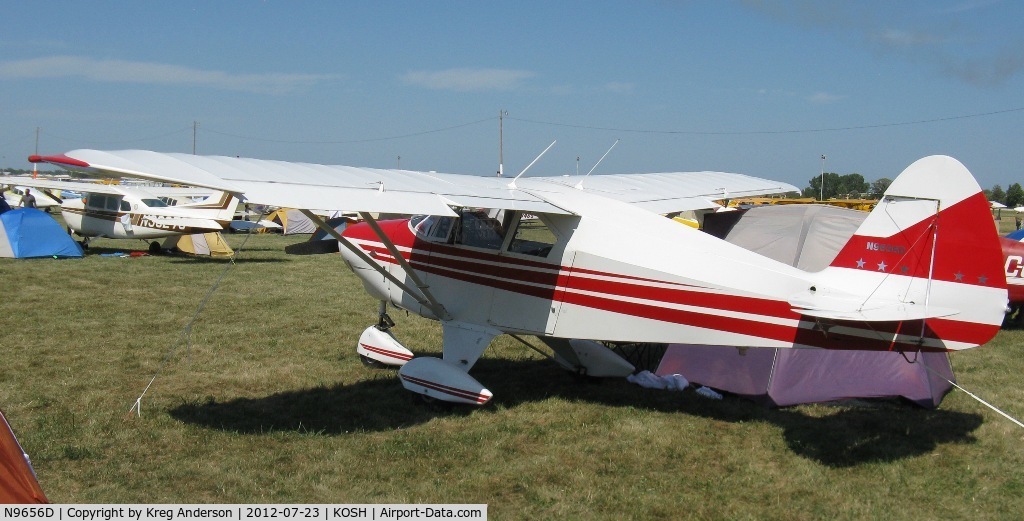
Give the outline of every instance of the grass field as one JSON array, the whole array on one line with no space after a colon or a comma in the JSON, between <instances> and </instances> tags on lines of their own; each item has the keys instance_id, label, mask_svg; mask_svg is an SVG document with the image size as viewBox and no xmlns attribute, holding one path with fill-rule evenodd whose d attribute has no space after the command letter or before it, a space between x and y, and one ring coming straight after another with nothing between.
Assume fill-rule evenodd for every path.
<instances>
[{"instance_id":1,"label":"grass field","mask_svg":"<svg viewBox=\"0 0 1024 521\"><path fill-rule=\"evenodd\" d=\"M0 403L35 465L42 486L52 501L67 503L487 503L493 519L1019 519L1024 491L1024 431L956 390L934 412L892 402L869 406L806 406L769 410L733 397L711 402L694 394L646 390L618 380L597 384L580 382L532 352L500 337L472 372L496 394L491 403L480 409L433 410L413 402L390 371L362 367L353 348L361 330L376 320L376 305L336 256L286 256L282 246L302 239L254 234L229 270L225 262L168 256L111 259L97 253L126 248L145 250L143 242L97 240L84 260L0 260L2 369L0 373ZM1017 417L1024 417L1024 332L1004 330L988 346L951 355L958 382ZM439 353L440 332L437 324L398 311L396 335L420 353ZM223 273L223 279L192 328L188 350L182 341L183 330L207 292ZM128 412L156 372L160 374L142 400L141 418ZM236 249L247 236L230 235L228 240Z\"/></svg>"}]
</instances>

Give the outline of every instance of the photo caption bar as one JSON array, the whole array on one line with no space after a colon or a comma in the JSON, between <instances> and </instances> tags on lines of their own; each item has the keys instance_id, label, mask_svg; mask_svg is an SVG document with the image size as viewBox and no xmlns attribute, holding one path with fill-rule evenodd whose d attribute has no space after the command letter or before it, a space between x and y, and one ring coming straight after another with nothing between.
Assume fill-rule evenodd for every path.
<instances>
[{"instance_id":1,"label":"photo caption bar","mask_svg":"<svg viewBox=\"0 0 1024 521\"><path fill-rule=\"evenodd\" d=\"M125 520L136 521L237 520L318 520L325 521L346 520L387 521L454 520L487 521L487 504L282 504L278 505L248 504L200 505L174 504L154 505L78 504L73 505L20 506L14 505L4 506L0 512L0 520L113 521Z\"/></svg>"}]
</instances>

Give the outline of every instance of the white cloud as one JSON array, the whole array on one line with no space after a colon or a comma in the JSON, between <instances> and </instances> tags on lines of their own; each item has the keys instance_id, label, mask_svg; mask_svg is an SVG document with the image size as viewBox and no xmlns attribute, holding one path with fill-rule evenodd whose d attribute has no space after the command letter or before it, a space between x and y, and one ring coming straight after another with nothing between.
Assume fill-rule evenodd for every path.
<instances>
[{"instance_id":1,"label":"white cloud","mask_svg":"<svg viewBox=\"0 0 1024 521\"><path fill-rule=\"evenodd\" d=\"M933 34L921 31L909 31L890 28L886 28L878 32L869 35L869 39L886 47L895 48L901 48L936 45L944 43L943 39Z\"/></svg>"},{"instance_id":2,"label":"white cloud","mask_svg":"<svg viewBox=\"0 0 1024 521\"><path fill-rule=\"evenodd\" d=\"M439 90L450 90L462 92L495 90L504 91L513 90L521 86L523 81L536 75L530 71L503 69L482 69L456 68L438 71L414 71L406 73L402 78L406 83Z\"/></svg>"},{"instance_id":3,"label":"white cloud","mask_svg":"<svg viewBox=\"0 0 1024 521\"><path fill-rule=\"evenodd\" d=\"M632 93L635 87L634 83L626 82L610 82L605 85L605 89L610 92L621 94L627 94Z\"/></svg>"},{"instance_id":4,"label":"white cloud","mask_svg":"<svg viewBox=\"0 0 1024 521\"><path fill-rule=\"evenodd\" d=\"M808 101L814 104L825 104L834 103L843 100L847 98L847 96L830 94L823 92L817 92L807 98Z\"/></svg>"},{"instance_id":5,"label":"white cloud","mask_svg":"<svg viewBox=\"0 0 1024 521\"><path fill-rule=\"evenodd\" d=\"M99 60L85 57L69 56L53 56L17 61L0 62L0 79L22 79L76 77L101 82L200 86L219 89L267 94L279 94L307 88L317 82L337 78L337 75L291 74L272 73L264 74L232 74L224 71L202 70L167 64L118 60Z\"/></svg>"}]
</instances>

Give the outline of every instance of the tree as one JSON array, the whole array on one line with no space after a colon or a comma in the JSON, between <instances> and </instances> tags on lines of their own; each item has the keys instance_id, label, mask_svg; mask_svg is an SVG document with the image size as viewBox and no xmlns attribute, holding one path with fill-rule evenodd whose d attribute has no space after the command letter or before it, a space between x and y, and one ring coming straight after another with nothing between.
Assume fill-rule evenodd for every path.
<instances>
[{"instance_id":1,"label":"tree","mask_svg":"<svg viewBox=\"0 0 1024 521\"><path fill-rule=\"evenodd\" d=\"M884 193L892 182L892 180L888 178L882 178L873 182L870 187L869 192L869 198L881 198Z\"/></svg>"},{"instance_id":2,"label":"tree","mask_svg":"<svg viewBox=\"0 0 1024 521\"><path fill-rule=\"evenodd\" d=\"M857 173L853 173L840 176L839 184L836 190L836 196L848 198L859 198L864 193L868 191L869 186L862 175Z\"/></svg>"},{"instance_id":3,"label":"tree","mask_svg":"<svg viewBox=\"0 0 1024 521\"><path fill-rule=\"evenodd\" d=\"M1005 196L1005 205L1010 208L1015 208L1024 205L1024 190L1019 183L1014 183L1008 187Z\"/></svg>"},{"instance_id":4,"label":"tree","mask_svg":"<svg viewBox=\"0 0 1024 521\"><path fill-rule=\"evenodd\" d=\"M997 184L991 190L990 197L990 201L995 201L1000 203L1005 204L1006 195L1001 186Z\"/></svg>"},{"instance_id":5,"label":"tree","mask_svg":"<svg viewBox=\"0 0 1024 521\"><path fill-rule=\"evenodd\" d=\"M809 186L802 191L803 197L810 197L817 198L821 197L825 200L833 198L859 197L861 193L868 191L868 183L865 182L862 175L855 173L843 175L827 171L824 175L824 192L822 195L821 184L821 176L814 177L809 180Z\"/></svg>"}]
</instances>

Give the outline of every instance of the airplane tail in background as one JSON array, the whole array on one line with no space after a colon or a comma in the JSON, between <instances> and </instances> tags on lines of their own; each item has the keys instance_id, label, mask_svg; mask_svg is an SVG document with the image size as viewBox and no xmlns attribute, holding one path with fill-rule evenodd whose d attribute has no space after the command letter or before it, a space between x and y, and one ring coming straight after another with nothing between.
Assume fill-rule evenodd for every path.
<instances>
[{"instance_id":1,"label":"airplane tail in background","mask_svg":"<svg viewBox=\"0 0 1024 521\"><path fill-rule=\"evenodd\" d=\"M203 201L191 204L179 206L179 208L187 208L190 210L201 210L205 217L220 221L232 221L239 201L235 196L227 192L216 192L212 195Z\"/></svg>"},{"instance_id":2,"label":"airplane tail in background","mask_svg":"<svg viewBox=\"0 0 1024 521\"><path fill-rule=\"evenodd\" d=\"M894 180L878 204L828 267L820 273L819 284L790 301L795 309L805 315L821 319L894 324L894 337L904 333L918 335L917 342L921 348L940 350L966 349L987 342L998 330L1006 312L1007 293L1000 242L986 197L969 171L957 160L944 156L929 156L915 162ZM917 323L917 331L908 331L898 326Z\"/></svg>"}]
</instances>

